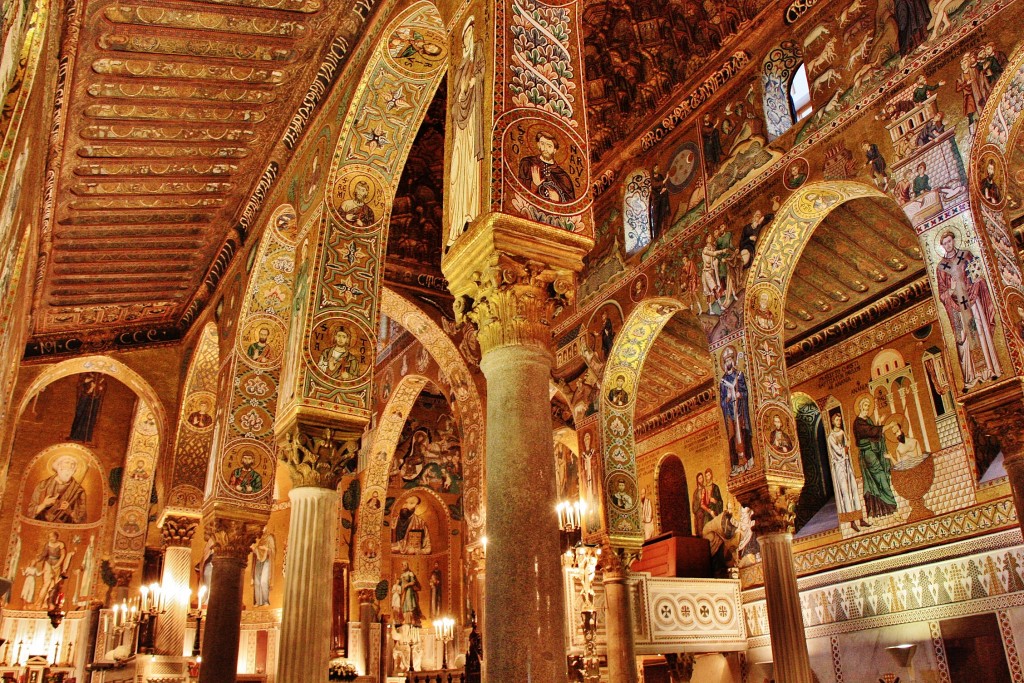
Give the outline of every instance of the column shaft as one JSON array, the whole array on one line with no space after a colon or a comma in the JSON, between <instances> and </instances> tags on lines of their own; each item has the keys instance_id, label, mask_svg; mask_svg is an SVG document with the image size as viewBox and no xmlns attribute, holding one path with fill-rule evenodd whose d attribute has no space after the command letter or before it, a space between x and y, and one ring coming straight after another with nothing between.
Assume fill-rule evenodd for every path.
<instances>
[{"instance_id":1,"label":"column shaft","mask_svg":"<svg viewBox=\"0 0 1024 683\"><path fill-rule=\"evenodd\" d=\"M190 586L191 565L191 551L190 547L170 546L165 549L161 584L166 588L181 589L181 594L167 600L165 613L158 618L157 628L156 649L159 655L182 656L185 644L184 642L188 611L188 603L182 592Z\"/></svg>"},{"instance_id":2,"label":"column shaft","mask_svg":"<svg viewBox=\"0 0 1024 683\"><path fill-rule=\"evenodd\" d=\"M247 560L241 557L225 554L219 555L215 552L212 562L212 574L205 630L202 646L202 663L200 673L200 683L232 683L236 680L242 606L243 575Z\"/></svg>"},{"instance_id":3,"label":"column shaft","mask_svg":"<svg viewBox=\"0 0 1024 683\"><path fill-rule=\"evenodd\" d=\"M606 570L603 579L606 601L606 626L608 683L637 683L637 671L633 623L628 583L624 572Z\"/></svg>"},{"instance_id":4,"label":"column shaft","mask_svg":"<svg viewBox=\"0 0 1024 683\"><path fill-rule=\"evenodd\" d=\"M508 345L487 350L480 364L487 381L487 557L484 650L491 683L556 683L567 679L562 577L558 527L555 513L556 497L549 392L551 355L535 345ZM529 543L522 540L529 531Z\"/></svg>"},{"instance_id":5,"label":"column shaft","mask_svg":"<svg viewBox=\"0 0 1024 683\"><path fill-rule=\"evenodd\" d=\"M814 679L810 667L792 552L792 534L787 532L762 534L758 539L761 546L768 616L774 665L775 679L789 683L812 683Z\"/></svg>"},{"instance_id":6,"label":"column shaft","mask_svg":"<svg viewBox=\"0 0 1024 683\"><path fill-rule=\"evenodd\" d=\"M332 592L326 589L326 579L332 575L336 541L335 537L339 511L339 496L335 490L311 486L293 488L289 495L291 502L288 559L278 661L277 683L326 683L330 649L332 606Z\"/></svg>"}]
</instances>

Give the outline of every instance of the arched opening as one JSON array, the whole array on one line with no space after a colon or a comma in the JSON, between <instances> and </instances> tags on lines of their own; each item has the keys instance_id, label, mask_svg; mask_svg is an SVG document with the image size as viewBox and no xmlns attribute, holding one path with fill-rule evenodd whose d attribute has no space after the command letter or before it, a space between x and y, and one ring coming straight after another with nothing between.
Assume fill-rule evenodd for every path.
<instances>
[{"instance_id":1,"label":"arched opening","mask_svg":"<svg viewBox=\"0 0 1024 683\"><path fill-rule=\"evenodd\" d=\"M818 406L810 396L802 393L795 393L791 400L796 423L796 431L805 481L796 507L795 530L797 537L811 534L839 526L834 518L834 511L830 503L833 497L833 487L828 455L824 422Z\"/></svg>"},{"instance_id":2,"label":"arched opening","mask_svg":"<svg viewBox=\"0 0 1024 683\"><path fill-rule=\"evenodd\" d=\"M709 557L724 546L716 538L714 543L691 535L703 535L706 520L709 530L725 512L725 500L718 482L724 482L728 474L719 416L713 409L713 362L708 349L706 336L696 316L674 299L656 299L640 302L615 333L608 358L603 362L603 381L599 398L604 488L601 504L612 545L637 546L657 532L656 518L660 518L662 535L670 532L684 538L671 541L687 553ZM702 449L684 457L670 456L658 465L660 453L636 442L667 425L665 415L679 415L699 410L711 419L702 431ZM651 472L650 478L638 476L638 470ZM646 504L644 499L656 495L657 499ZM651 461L640 467L640 457ZM596 352L589 362L598 363ZM585 432L583 452L587 452Z\"/></svg>"},{"instance_id":3,"label":"arched opening","mask_svg":"<svg viewBox=\"0 0 1024 683\"><path fill-rule=\"evenodd\" d=\"M662 460L657 477L657 516L658 526L657 533L674 533L685 536L693 535L689 510L690 500L685 468L679 457L670 454Z\"/></svg>"},{"instance_id":4,"label":"arched opening","mask_svg":"<svg viewBox=\"0 0 1024 683\"><path fill-rule=\"evenodd\" d=\"M894 491L893 472L911 442L934 442L934 415L929 415L926 428L919 419L924 405L918 373L897 350L885 349L851 360L847 370L857 380L837 376L821 387L807 382L790 385L779 337L789 349L855 312L887 297L903 302L919 300L926 271L925 254L907 217L892 200L865 186L847 183L819 184L797 192L781 210L754 262L745 313L748 347L764 351L752 356L753 411L760 417L756 430L766 461L763 466L803 477L804 491L797 506L798 523L806 534L835 527L835 519L825 506L834 495L837 519L844 534L862 532L866 526L887 526L902 521L909 510ZM906 334L902 348L915 349L914 366L925 360L920 338L930 339L931 329ZM786 233L788 262L779 263L780 236ZM796 432L797 440L780 435ZM801 459L793 456L798 443ZM904 466L915 466L911 457Z\"/></svg>"},{"instance_id":5,"label":"arched opening","mask_svg":"<svg viewBox=\"0 0 1024 683\"><path fill-rule=\"evenodd\" d=\"M813 110L805 63L800 63L789 82L788 89L788 101L793 123L797 123L811 115Z\"/></svg>"}]
</instances>

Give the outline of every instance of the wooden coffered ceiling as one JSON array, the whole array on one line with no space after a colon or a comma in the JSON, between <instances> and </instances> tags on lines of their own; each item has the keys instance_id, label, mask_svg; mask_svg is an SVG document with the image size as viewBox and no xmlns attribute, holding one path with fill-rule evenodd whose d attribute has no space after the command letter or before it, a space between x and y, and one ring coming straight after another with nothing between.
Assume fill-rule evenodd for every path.
<instances>
[{"instance_id":1,"label":"wooden coffered ceiling","mask_svg":"<svg viewBox=\"0 0 1024 683\"><path fill-rule=\"evenodd\" d=\"M695 317L683 311L673 316L660 331L645 360L637 391L636 414L638 422L674 401L710 381L713 376L712 359L708 349L706 336Z\"/></svg>"},{"instance_id":2,"label":"wooden coffered ceiling","mask_svg":"<svg viewBox=\"0 0 1024 683\"><path fill-rule=\"evenodd\" d=\"M858 199L839 206L830 213L816 230L800 257L785 301L785 339L788 344L824 327L888 293L924 276L924 262L919 241L902 210L892 200Z\"/></svg>"},{"instance_id":3,"label":"wooden coffered ceiling","mask_svg":"<svg viewBox=\"0 0 1024 683\"><path fill-rule=\"evenodd\" d=\"M201 287L230 230L234 228L332 40L337 17L352 4L346 0L86 0L76 16L64 16L62 56L72 67L57 94L58 121L63 123L61 145L49 163L56 174L47 257L37 297L33 334L35 343L72 334L83 340L101 331L152 330L177 326ZM75 44L75 22L82 22Z\"/></svg>"}]
</instances>

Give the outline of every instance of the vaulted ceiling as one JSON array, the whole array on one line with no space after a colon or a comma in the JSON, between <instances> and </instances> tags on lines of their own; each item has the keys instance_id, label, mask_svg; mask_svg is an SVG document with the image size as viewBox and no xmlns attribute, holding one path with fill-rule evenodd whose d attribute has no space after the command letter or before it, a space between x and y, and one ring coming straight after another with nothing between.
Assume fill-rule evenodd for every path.
<instances>
[{"instance_id":1,"label":"vaulted ceiling","mask_svg":"<svg viewBox=\"0 0 1024 683\"><path fill-rule=\"evenodd\" d=\"M817 228L798 261L785 304L785 339L790 343L831 323L864 305L924 275L924 264L919 241L902 210L891 200L859 199L842 205L833 210Z\"/></svg>"},{"instance_id":2,"label":"vaulted ceiling","mask_svg":"<svg viewBox=\"0 0 1024 683\"><path fill-rule=\"evenodd\" d=\"M237 222L284 130L306 92L321 56L333 37L335 18L351 3L316 0L168 0L159 4L142 0L92 0L83 5L78 44L64 43L73 65L63 93L63 145L58 157L53 209L52 242L34 318L35 337L105 328L178 323L202 284L229 231Z\"/></svg>"}]
</instances>

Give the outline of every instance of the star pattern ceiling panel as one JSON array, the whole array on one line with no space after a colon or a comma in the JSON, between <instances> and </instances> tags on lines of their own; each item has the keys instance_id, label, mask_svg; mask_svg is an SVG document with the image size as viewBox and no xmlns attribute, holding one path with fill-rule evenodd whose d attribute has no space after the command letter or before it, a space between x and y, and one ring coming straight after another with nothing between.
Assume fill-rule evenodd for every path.
<instances>
[{"instance_id":1,"label":"star pattern ceiling panel","mask_svg":"<svg viewBox=\"0 0 1024 683\"><path fill-rule=\"evenodd\" d=\"M36 318L35 335L84 332L97 327L173 324L179 321L258 180L290 116L308 86L317 56L330 41L331 20L348 2L326 4L323 0L227 0L175 1L123 0L86 2L65 105L63 150L59 162L54 205L51 248L41 295L42 312Z\"/></svg>"},{"instance_id":2,"label":"star pattern ceiling panel","mask_svg":"<svg viewBox=\"0 0 1024 683\"><path fill-rule=\"evenodd\" d=\"M918 239L902 211L895 204L871 199L859 199L840 206L831 212L817 229L801 256L788 292L785 308L785 339L790 343L822 328L865 304L924 276L923 256Z\"/></svg>"}]
</instances>

